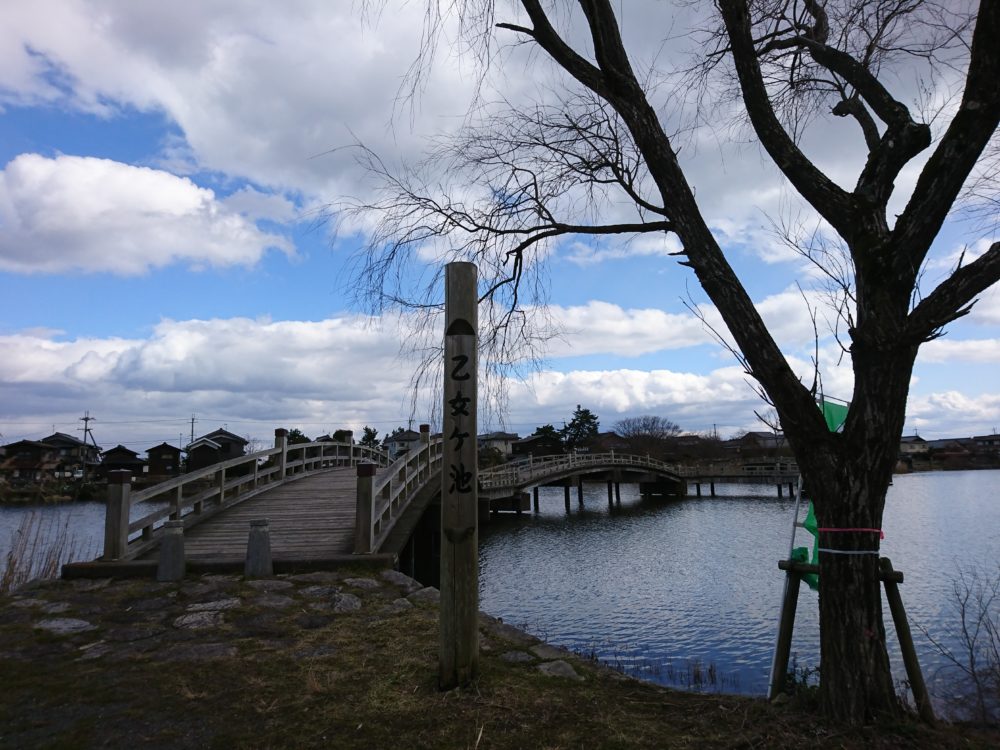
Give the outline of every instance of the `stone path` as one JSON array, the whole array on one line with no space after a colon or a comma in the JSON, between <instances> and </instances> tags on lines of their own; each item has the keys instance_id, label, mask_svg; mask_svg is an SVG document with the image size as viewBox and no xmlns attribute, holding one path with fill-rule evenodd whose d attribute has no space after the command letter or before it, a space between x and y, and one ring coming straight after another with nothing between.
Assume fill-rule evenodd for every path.
<instances>
[{"instance_id":1,"label":"stone path","mask_svg":"<svg viewBox=\"0 0 1000 750\"><path fill-rule=\"evenodd\" d=\"M145 580L83 580L39 582L0 598L0 661L50 658L113 663L125 660L173 661L224 659L235 655L239 644L252 640L262 647L294 646L303 631L320 631L338 618L356 617L361 630L373 618L390 618L417 607L437 610L439 592L391 569L375 573L328 571L250 580L234 575L206 575L176 583L161 583ZM482 613L482 648L485 653L502 643L500 658L554 677L583 680L570 663L576 656L543 643L529 634ZM309 647L290 653L295 657L317 657L330 647L313 638Z\"/></svg>"}]
</instances>

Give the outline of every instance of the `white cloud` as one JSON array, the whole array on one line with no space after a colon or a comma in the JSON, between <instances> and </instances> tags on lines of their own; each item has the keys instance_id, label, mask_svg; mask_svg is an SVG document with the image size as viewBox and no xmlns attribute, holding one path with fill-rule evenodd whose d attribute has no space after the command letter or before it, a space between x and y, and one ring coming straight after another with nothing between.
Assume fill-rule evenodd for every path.
<instances>
[{"instance_id":1,"label":"white cloud","mask_svg":"<svg viewBox=\"0 0 1000 750\"><path fill-rule=\"evenodd\" d=\"M84 409L98 418L98 443L122 442L140 448L187 433L190 414L199 414L199 432L225 423L239 433L267 439L275 426L298 426L310 435L345 426L375 425L382 433L409 420L410 375L415 363L399 358L401 343L409 335L404 326L356 316L314 321L278 321L242 318L160 322L148 338L60 338L58 332L38 331L0 336L0 402L6 406L0 424L4 442L47 434L54 428L73 432ZM667 368L645 371L623 368L539 372L525 381L509 382L508 426L529 433L536 425L567 419L577 403L593 409L607 430L622 416L659 413L692 432L716 428L725 436L738 429L759 429L753 413L764 406L741 367L727 365L702 374ZM941 436L979 433L1000 422L1000 393L974 396L949 391L911 396L906 422ZM849 365L825 372L824 392L849 399L852 383ZM790 356L789 363L803 379L811 378L811 362ZM434 394L424 393L415 420L429 420Z\"/></svg>"},{"instance_id":2,"label":"white cloud","mask_svg":"<svg viewBox=\"0 0 1000 750\"><path fill-rule=\"evenodd\" d=\"M625 415L656 414L667 416L687 430L704 430L716 425L738 425L740 420L753 420L753 410L761 408L761 402L747 382L747 377L739 367L724 367L705 375L665 370L642 371L625 369L609 370L577 370L565 373L543 372L523 383L512 385L510 422L516 424L540 424L552 420L552 415L570 415L577 404L582 404L595 411L601 419L601 429L610 429L614 422Z\"/></svg>"},{"instance_id":3,"label":"white cloud","mask_svg":"<svg viewBox=\"0 0 1000 750\"><path fill-rule=\"evenodd\" d=\"M553 358L601 353L625 356L636 356L652 352L693 346L714 341L699 320L690 314L674 314L655 309L624 309L617 305L601 301L590 301L586 305L566 307L549 306L548 311L554 323L564 331L564 336L551 344L548 353Z\"/></svg>"},{"instance_id":4,"label":"white cloud","mask_svg":"<svg viewBox=\"0 0 1000 750\"><path fill-rule=\"evenodd\" d=\"M923 345L918 356L921 363L951 364L970 363L1000 363L1000 339L956 340L940 338Z\"/></svg>"},{"instance_id":5,"label":"white cloud","mask_svg":"<svg viewBox=\"0 0 1000 750\"><path fill-rule=\"evenodd\" d=\"M96 0L56 0L48 4L3 3L0 15L0 104L49 101L108 118L131 106L142 111L162 111L179 126L187 144L170 143L167 164L186 163L193 157L201 168L250 179L257 184L330 196L357 193L359 172L350 153L330 151L353 142L353 131L387 152L401 146L412 151L419 138L405 126L393 131L389 124L406 67L416 56L424 13L420 3L405 3L382 15L377 27L366 25L356 4L310 0L288 4L178 0L170 5ZM415 115L426 133L438 129L447 113L461 114L471 84L456 65L439 65Z\"/></svg>"},{"instance_id":6,"label":"white cloud","mask_svg":"<svg viewBox=\"0 0 1000 750\"><path fill-rule=\"evenodd\" d=\"M1000 393L989 393L976 396L971 396L955 391L946 391L911 397L907 403L906 432L910 433L911 428L917 428L921 435L929 438L966 437L983 433L1000 424Z\"/></svg>"},{"instance_id":7,"label":"white cloud","mask_svg":"<svg viewBox=\"0 0 1000 750\"><path fill-rule=\"evenodd\" d=\"M217 199L213 191L166 172L92 157L60 156L51 159L35 154L22 154L7 164L0 176L0 269L25 273L55 273L76 270L134 275L182 261L196 267L256 264L269 247L292 253L291 243L283 237L261 231L253 222Z\"/></svg>"},{"instance_id":8,"label":"white cloud","mask_svg":"<svg viewBox=\"0 0 1000 750\"><path fill-rule=\"evenodd\" d=\"M0 428L6 440L49 432L53 423L74 422L86 408L107 425L98 432L98 442L176 436L178 426L193 413L253 425L264 437L272 427L299 425L312 434L346 425L377 424L381 430L406 422L409 378L414 365L400 361L401 335L394 326L379 327L370 318L342 317L319 321L275 321L240 318L208 320L162 321L148 339L94 338L59 340L34 332L0 336L0 400L6 406ZM18 425L39 424L37 430Z\"/></svg>"},{"instance_id":9,"label":"white cloud","mask_svg":"<svg viewBox=\"0 0 1000 750\"><path fill-rule=\"evenodd\" d=\"M640 235L629 240L608 240L603 238L592 243L580 240L571 243L567 249L566 261L582 266L587 266L607 261L636 257L662 256L668 257L682 249L680 242L674 234L657 233L648 235Z\"/></svg>"}]
</instances>

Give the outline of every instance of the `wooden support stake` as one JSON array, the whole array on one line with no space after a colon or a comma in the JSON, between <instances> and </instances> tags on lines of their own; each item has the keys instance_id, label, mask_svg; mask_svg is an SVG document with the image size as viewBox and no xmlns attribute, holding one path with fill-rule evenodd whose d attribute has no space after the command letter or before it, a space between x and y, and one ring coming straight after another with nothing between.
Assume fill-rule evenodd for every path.
<instances>
[{"instance_id":1,"label":"wooden support stake","mask_svg":"<svg viewBox=\"0 0 1000 750\"><path fill-rule=\"evenodd\" d=\"M445 272L445 316L443 436L445 442L442 469L439 686L442 691L468 684L479 675L478 593L478 517L477 412L478 347L477 343L478 313L477 270L474 264L457 262L446 265Z\"/></svg>"},{"instance_id":2,"label":"wooden support stake","mask_svg":"<svg viewBox=\"0 0 1000 750\"><path fill-rule=\"evenodd\" d=\"M780 619L779 630L772 669L772 677L767 696L770 701L783 691L786 678L800 583L800 575L790 569L786 574L786 583Z\"/></svg>"},{"instance_id":3,"label":"wooden support stake","mask_svg":"<svg viewBox=\"0 0 1000 750\"><path fill-rule=\"evenodd\" d=\"M932 726L937 722L927 689L925 685L898 587L893 575L894 571L890 559L884 557L880 559L880 568L883 574L883 584L899 642L908 680L921 719Z\"/></svg>"},{"instance_id":4,"label":"wooden support stake","mask_svg":"<svg viewBox=\"0 0 1000 750\"><path fill-rule=\"evenodd\" d=\"M102 559L106 561L124 559L128 543L128 531L130 515L131 470L113 470L108 472L108 489L106 509L104 551Z\"/></svg>"}]
</instances>

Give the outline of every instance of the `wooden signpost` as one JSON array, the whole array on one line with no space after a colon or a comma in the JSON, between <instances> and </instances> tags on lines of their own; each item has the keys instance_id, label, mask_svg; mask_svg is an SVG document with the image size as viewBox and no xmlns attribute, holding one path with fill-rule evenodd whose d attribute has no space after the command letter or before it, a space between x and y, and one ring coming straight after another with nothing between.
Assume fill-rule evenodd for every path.
<instances>
[{"instance_id":1,"label":"wooden signpost","mask_svg":"<svg viewBox=\"0 0 1000 750\"><path fill-rule=\"evenodd\" d=\"M478 616L478 539L477 522L478 500L477 433L477 269L473 263L458 262L447 264L445 271L445 321L443 426L444 450L442 470L439 687L444 690L467 684L477 677L479 669Z\"/></svg>"}]
</instances>

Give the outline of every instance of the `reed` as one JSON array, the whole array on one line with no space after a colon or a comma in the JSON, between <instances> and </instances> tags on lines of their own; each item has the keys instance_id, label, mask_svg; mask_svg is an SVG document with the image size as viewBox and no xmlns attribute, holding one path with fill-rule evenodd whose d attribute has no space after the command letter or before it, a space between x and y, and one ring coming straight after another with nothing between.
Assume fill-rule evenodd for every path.
<instances>
[{"instance_id":1,"label":"reed","mask_svg":"<svg viewBox=\"0 0 1000 750\"><path fill-rule=\"evenodd\" d=\"M51 579L59 577L63 563L79 558L84 551L71 533L68 520L61 525L51 519L47 520L36 511L25 515L18 527L12 534L10 548L5 557L0 575L0 593L10 591L20 587L33 579Z\"/></svg>"}]
</instances>

